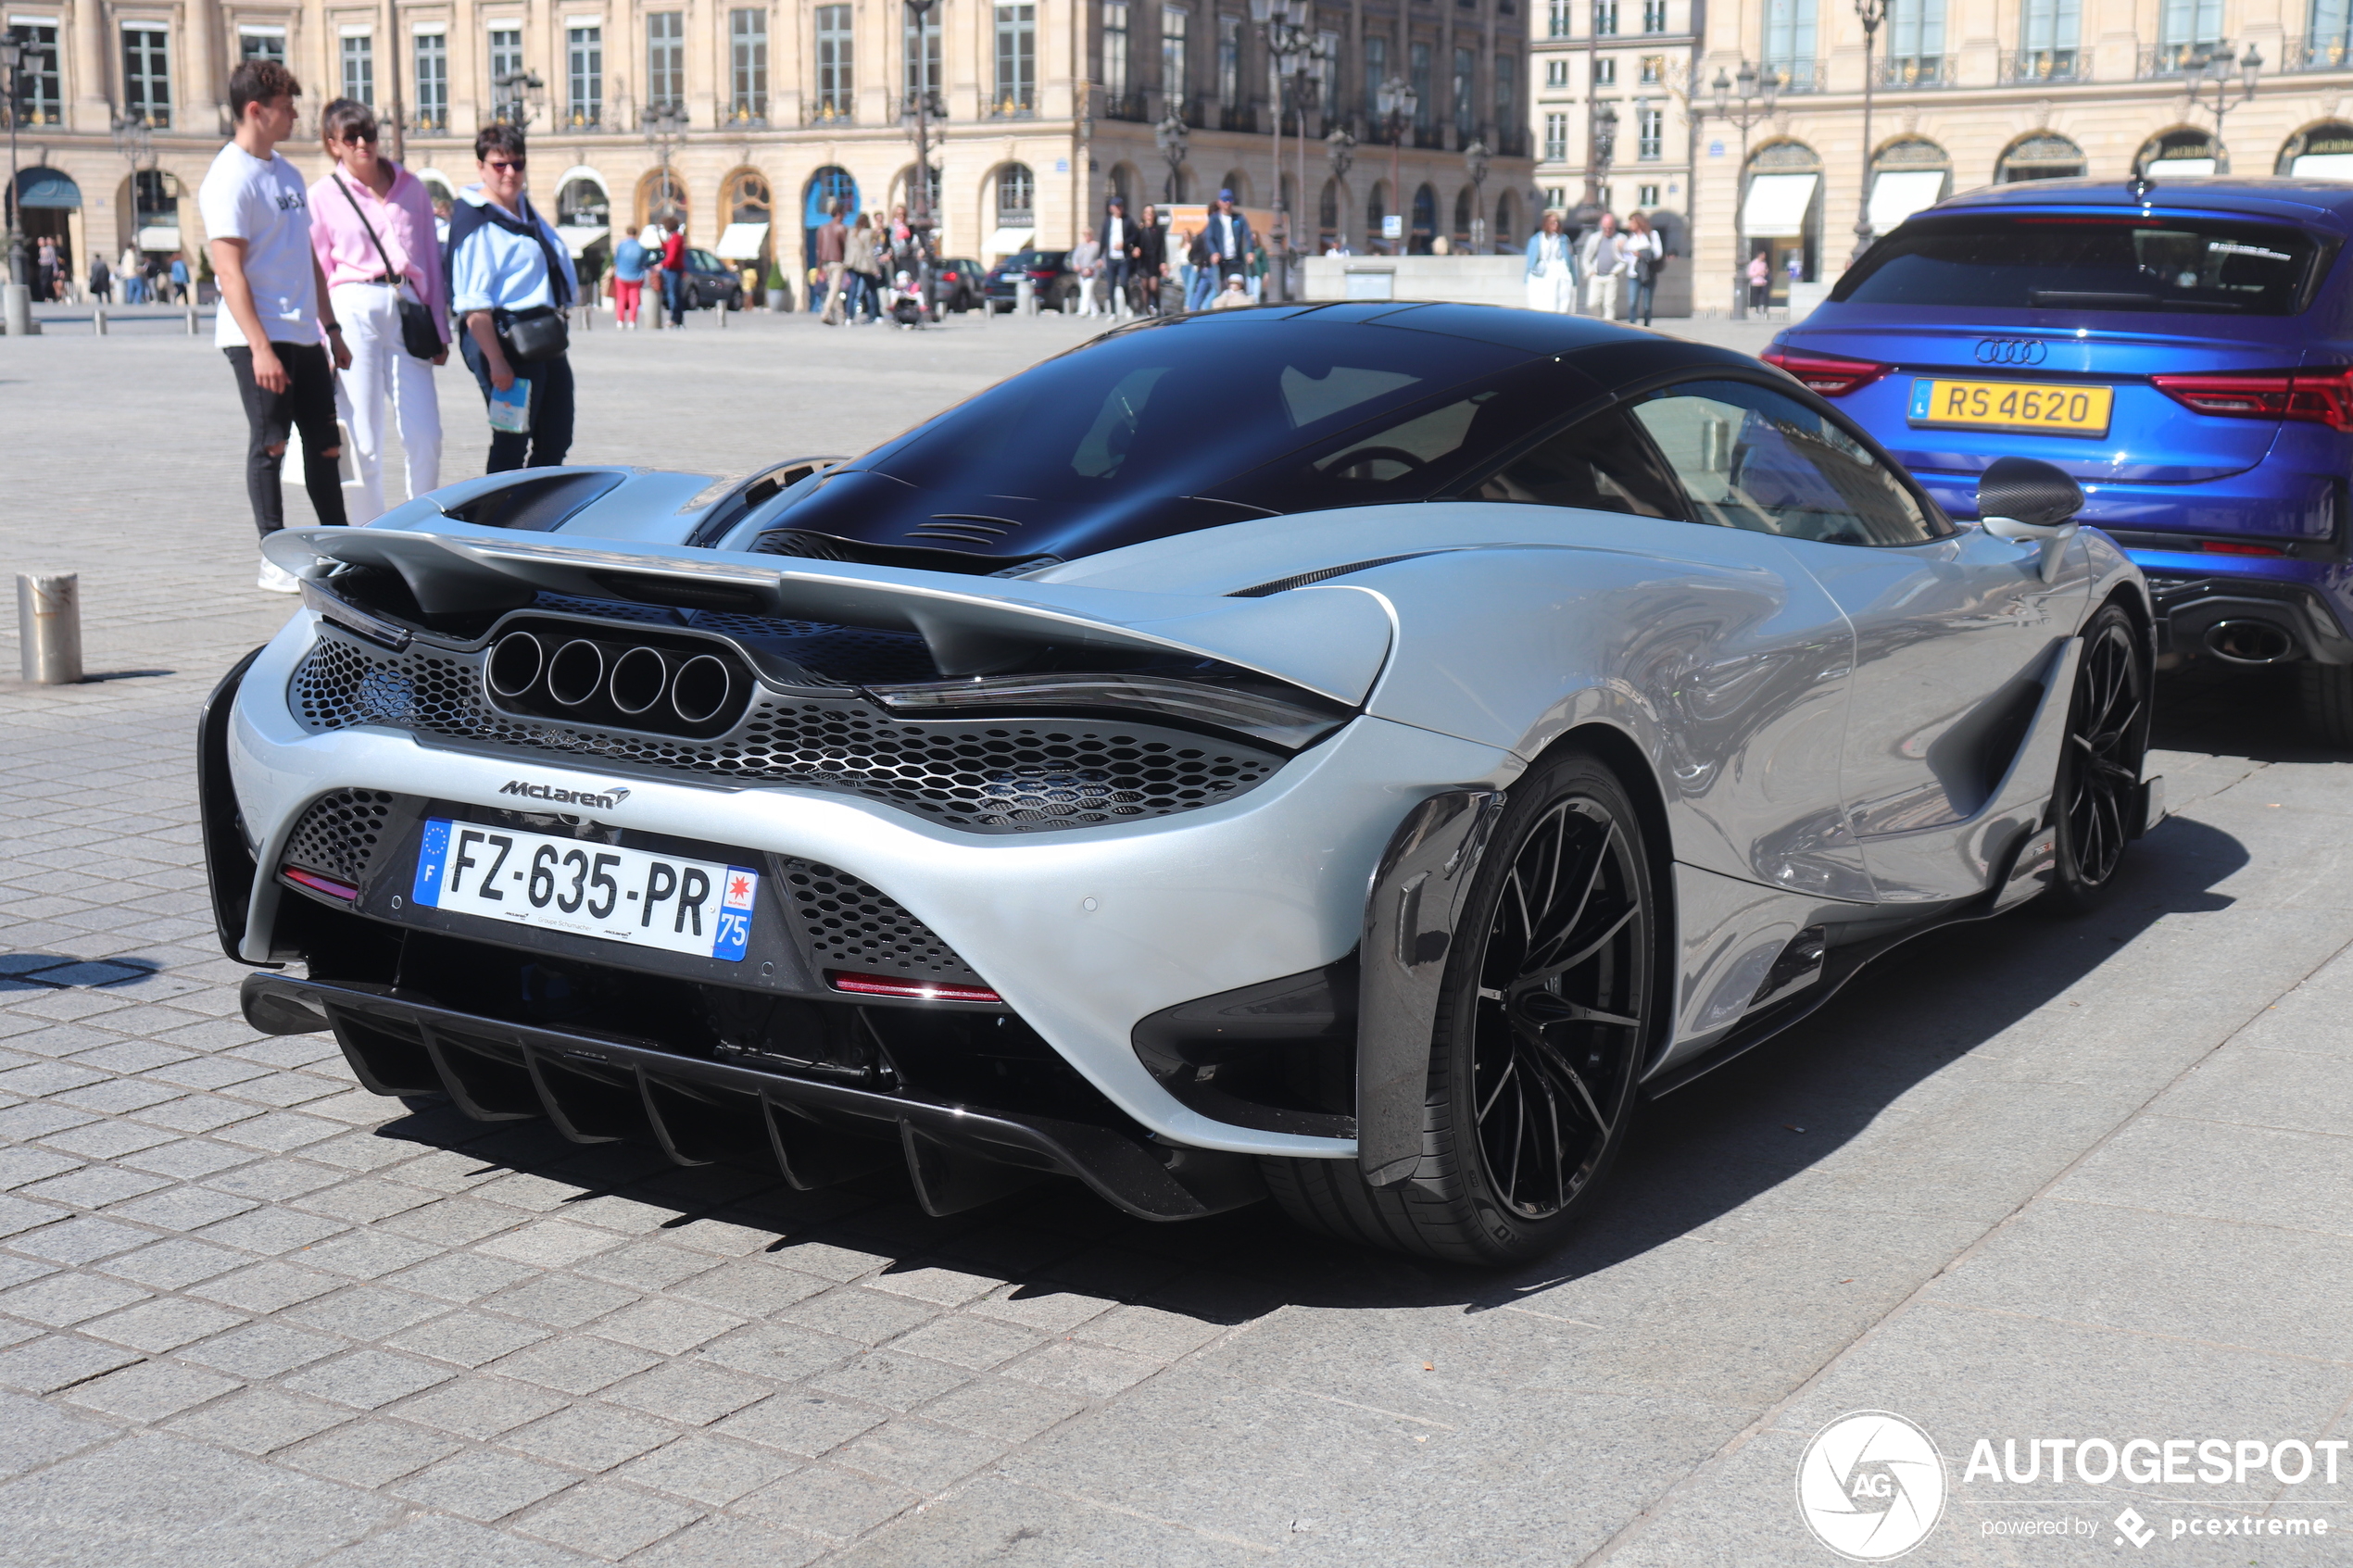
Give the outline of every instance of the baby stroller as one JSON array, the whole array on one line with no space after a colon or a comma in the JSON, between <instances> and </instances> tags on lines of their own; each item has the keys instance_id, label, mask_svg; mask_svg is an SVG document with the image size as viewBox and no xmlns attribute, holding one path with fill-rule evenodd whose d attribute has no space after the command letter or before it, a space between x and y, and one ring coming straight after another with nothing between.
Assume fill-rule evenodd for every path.
<instances>
[{"instance_id":1,"label":"baby stroller","mask_svg":"<svg viewBox=\"0 0 2353 1568\"><path fill-rule=\"evenodd\" d=\"M923 303L913 280L908 272L901 270L895 274L893 296L887 311L892 320L905 328L919 327L924 320Z\"/></svg>"}]
</instances>

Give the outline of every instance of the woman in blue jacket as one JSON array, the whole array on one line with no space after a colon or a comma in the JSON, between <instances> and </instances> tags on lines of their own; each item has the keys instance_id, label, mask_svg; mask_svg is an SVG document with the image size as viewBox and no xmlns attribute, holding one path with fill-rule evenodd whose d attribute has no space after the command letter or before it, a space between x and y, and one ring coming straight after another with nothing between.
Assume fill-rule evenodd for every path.
<instances>
[{"instance_id":1,"label":"woman in blue jacket","mask_svg":"<svg viewBox=\"0 0 2353 1568\"><path fill-rule=\"evenodd\" d=\"M1563 314L1575 312L1577 268L1573 247L1563 229L1560 214L1555 210L1546 212L1540 229L1528 244L1526 275L1527 305L1529 309Z\"/></svg>"}]
</instances>

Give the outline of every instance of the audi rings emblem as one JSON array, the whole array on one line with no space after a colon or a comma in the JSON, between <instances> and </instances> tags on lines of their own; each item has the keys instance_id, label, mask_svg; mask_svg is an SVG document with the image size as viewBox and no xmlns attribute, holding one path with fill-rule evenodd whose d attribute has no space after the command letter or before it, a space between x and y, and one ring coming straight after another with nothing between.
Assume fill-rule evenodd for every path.
<instances>
[{"instance_id":1,"label":"audi rings emblem","mask_svg":"<svg viewBox=\"0 0 2353 1568\"><path fill-rule=\"evenodd\" d=\"M2033 366L2042 364L2047 357L2047 345L2039 339L1989 338L1978 341L1975 349L1975 358L1979 363L1988 365Z\"/></svg>"}]
</instances>

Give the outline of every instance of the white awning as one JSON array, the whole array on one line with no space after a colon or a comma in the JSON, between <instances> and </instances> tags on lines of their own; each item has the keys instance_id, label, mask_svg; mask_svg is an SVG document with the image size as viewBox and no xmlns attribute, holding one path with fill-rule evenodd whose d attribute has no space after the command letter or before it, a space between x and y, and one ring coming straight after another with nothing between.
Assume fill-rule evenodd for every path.
<instances>
[{"instance_id":1,"label":"white awning","mask_svg":"<svg viewBox=\"0 0 2353 1568\"><path fill-rule=\"evenodd\" d=\"M1801 238L1805 232L1805 220L1820 177L1816 173L1756 175L1751 179L1744 206L1743 227L1748 238Z\"/></svg>"},{"instance_id":2,"label":"white awning","mask_svg":"<svg viewBox=\"0 0 2353 1568\"><path fill-rule=\"evenodd\" d=\"M2217 159L2210 157L2193 157L2155 160L2145 166L2145 175L2150 179L2208 177L2215 173Z\"/></svg>"},{"instance_id":3,"label":"white awning","mask_svg":"<svg viewBox=\"0 0 2353 1568\"><path fill-rule=\"evenodd\" d=\"M1887 234L1913 214L1933 204L1942 194L1945 175L1944 170L1881 171L1876 178L1869 208L1869 224L1876 234Z\"/></svg>"},{"instance_id":4,"label":"white awning","mask_svg":"<svg viewBox=\"0 0 2353 1568\"><path fill-rule=\"evenodd\" d=\"M2339 180L2353 180L2353 153L2301 154L2293 162L2290 173L2295 177Z\"/></svg>"},{"instance_id":5,"label":"white awning","mask_svg":"<svg viewBox=\"0 0 2353 1568\"><path fill-rule=\"evenodd\" d=\"M141 252L177 252L182 246L181 231L177 225L141 227L135 233L133 244Z\"/></svg>"},{"instance_id":6,"label":"white awning","mask_svg":"<svg viewBox=\"0 0 2353 1568\"><path fill-rule=\"evenodd\" d=\"M767 223L730 223L725 228L714 249L716 255L724 259L745 261L757 261L771 228Z\"/></svg>"},{"instance_id":7,"label":"white awning","mask_svg":"<svg viewBox=\"0 0 2353 1568\"><path fill-rule=\"evenodd\" d=\"M564 239L569 254L575 259L583 256L591 245L609 237L610 232L609 225L558 226L557 232Z\"/></svg>"},{"instance_id":8,"label":"white awning","mask_svg":"<svg viewBox=\"0 0 2353 1568\"><path fill-rule=\"evenodd\" d=\"M985 248L989 259L1009 256L1027 248L1031 245L1035 232L1034 228L1000 227L993 231Z\"/></svg>"}]
</instances>

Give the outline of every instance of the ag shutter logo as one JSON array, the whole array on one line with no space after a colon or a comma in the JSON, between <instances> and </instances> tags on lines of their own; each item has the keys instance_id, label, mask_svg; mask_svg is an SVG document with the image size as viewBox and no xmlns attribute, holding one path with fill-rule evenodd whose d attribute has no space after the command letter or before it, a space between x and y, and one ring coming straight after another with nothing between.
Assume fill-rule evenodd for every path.
<instances>
[{"instance_id":1,"label":"ag shutter logo","mask_svg":"<svg viewBox=\"0 0 2353 1568\"><path fill-rule=\"evenodd\" d=\"M2047 345L2039 340L1991 338L1978 341L1973 354L1979 363L1989 365L2032 366L2043 364L2047 356Z\"/></svg>"},{"instance_id":2,"label":"ag shutter logo","mask_svg":"<svg viewBox=\"0 0 2353 1568\"><path fill-rule=\"evenodd\" d=\"M1815 1537L1832 1551L1853 1562L1876 1562L1901 1557L1923 1541L1942 1517L1946 1499L1946 1475L1941 1455L1925 1431L1906 1418L1884 1411L1864 1411L1842 1416L1818 1432L1801 1457L1796 1482L1798 1510Z\"/></svg>"}]
</instances>

